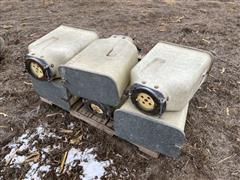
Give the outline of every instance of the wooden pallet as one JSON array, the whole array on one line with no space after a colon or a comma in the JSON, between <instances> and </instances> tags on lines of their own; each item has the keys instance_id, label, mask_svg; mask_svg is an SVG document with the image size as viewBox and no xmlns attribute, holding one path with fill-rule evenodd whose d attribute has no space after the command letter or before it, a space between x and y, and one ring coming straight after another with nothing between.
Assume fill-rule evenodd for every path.
<instances>
[{"instance_id":1,"label":"wooden pallet","mask_svg":"<svg viewBox=\"0 0 240 180\"><path fill-rule=\"evenodd\" d=\"M100 117L96 116L85 109L84 105L81 100L79 100L73 105L70 111L70 114L78 119L83 121L92 126L103 131L111 136L117 136L114 130L113 123L113 121L111 120L99 118ZM139 150L140 151L154 158L158 158L159 157L159 153L152 151L140 145L130 143L136 146ZM41 99L42 101L51 105L53 104L53 103L41 97Z\"/></svg>"}]
</instances>

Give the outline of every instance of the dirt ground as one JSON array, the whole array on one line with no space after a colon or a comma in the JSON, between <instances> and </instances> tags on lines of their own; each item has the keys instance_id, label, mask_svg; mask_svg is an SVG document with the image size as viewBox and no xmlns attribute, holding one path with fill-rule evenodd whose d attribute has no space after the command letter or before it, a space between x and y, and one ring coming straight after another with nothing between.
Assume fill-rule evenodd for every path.
<instances>
[{"instance_id":1,"label":"dirt ground","mask_svg":"<svg viewBox=\"0 0 240 180\"><path fill-rule=\"evenodd\" d=\"M4 146L14 138L28 129L32 129L45 122L55 131L61 128L66 128L69 122L73 122L77 130L81 129L83 136L82 147L94 146L98 148L98 157L102 159L112 159L118 175L108 174L105 179L240 179L240 38L240 0L199 1L189 0L180 0L171 4L158 0L147 1L127 0L122 1L112 0L39 0L35 1L29 0L0 0L0 35L4 37L7 45L0 61L0 156L1 160L7 152ZM144 54L148 51L160 40L191 46L211 51L215 56L215 60L207 81L196 94L190 103L185 132L187 141L179 158L174 159L161 155L159 159L145 158L132 146L116 138L111 137L81 122L58 108L42 103L32 88L28 75L24 71L24 56L27 51L28 44L60 25L63 24L97 30L102 37L107 37L113 34L124 34L132 36ZM0 171L0 175L4 175L4 179L20 179L26 167L19 169L6 168L3 160L0 164L0 170L5 167L5 171ZM54 156L59 160L67 146L66 144L61 151L55 152ZM77 174L60 175L60 179L74 178ZM45 178L56 179L54 172L50 172ZM45 116L56 112L64 114L49 117Z\"/></svg>"}]
</instances>

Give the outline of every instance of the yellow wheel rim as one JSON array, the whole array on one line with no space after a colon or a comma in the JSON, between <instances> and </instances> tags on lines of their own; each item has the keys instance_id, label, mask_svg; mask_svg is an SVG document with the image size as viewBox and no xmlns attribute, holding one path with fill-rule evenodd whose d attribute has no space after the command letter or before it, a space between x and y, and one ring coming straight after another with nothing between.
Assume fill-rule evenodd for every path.
<instances>
[{"instance_id":1,"label":"yellow wheel rim","mask_svg":"<svg viewBox=\"0 0 240 180\"><path fill-rule=\"evenodd\" d=\"M97 105L92 103L90 106L93 111L99 114L103 114L103 110L98 106Z\"/></svg>"},{"instance_id":2,"label":"yellow wheel rim","mask_svg":"<svg viewBox=\"0 0 240 180\"><path fill-rule=\"evenodd\" d=\"M150 111L154 109L155 105L155 103L153 99L148 94L144 93L139 93L136 99L136 100L138 103L140 107L141 108L146 111Z\"/></svg>"},{"instance_id":3,"label":"yellow wheel rim","mask_svg":"<svg viewBox=\"0 0 240 180\"><path fill-rule=\"evenodd\" d=\"M31 73L32 71L33 75L40 79L41 78L45 75L44 74L41 67L39 66L40 65L34 62L31 62L30 65Z\"/></svg>"}]
</instances>

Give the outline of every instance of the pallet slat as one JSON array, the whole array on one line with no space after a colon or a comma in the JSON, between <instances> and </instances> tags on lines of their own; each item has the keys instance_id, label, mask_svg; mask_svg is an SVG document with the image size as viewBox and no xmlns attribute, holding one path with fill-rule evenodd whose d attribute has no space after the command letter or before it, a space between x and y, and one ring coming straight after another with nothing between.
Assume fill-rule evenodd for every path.
<instances>
[{"instance_id":1,"label":"pallet slat","mask_svg":"<svg viewBox=\"0 0 240 180\"><path fill-rule=\"evenodd\" d=\"M76 118L83 121L92 126L98 129L103 131L111 136L116 136L113 126L113 121L111 120L103 119L98 117L87 111L82 102L81 101L77 101L72 107L70 111L70 114ZM159 157L159 153L152 151L142 146L132 143L134 145L142 152L154 158L158 158ZM53 104L53 103L41 97L41 99L42 101L51 105Z\"/></svg>"},{"instance_id":2,"label":"pallet slat","mask_svg":"<svg viewBox=\"0 0 240 180\"><path fill-rule=\"evenodd\" d=\"M94 120L93 119L86 116L78 112L74 111L70 111L70 114L75 117L95 127L99 129L104 131L110 135L114 135L115 133L112 129L108 128L106 128L106 126Z\"/></svg>"}]
</instances>

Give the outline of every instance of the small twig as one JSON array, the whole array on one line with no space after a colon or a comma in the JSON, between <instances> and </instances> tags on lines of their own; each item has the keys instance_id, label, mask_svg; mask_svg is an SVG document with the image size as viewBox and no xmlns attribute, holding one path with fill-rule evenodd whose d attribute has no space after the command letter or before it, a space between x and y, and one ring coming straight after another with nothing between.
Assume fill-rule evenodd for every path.
<instances>
[{"instance_id":1,"label":"small twig","mask_svg":"<svg viewBox=\"0 0 240 180\"><path fill-rule=\"evenodd\" d=\"M139 156L147 160L149 160L149 158L148 158L142 154L141 153L137 153Z\"/></svg>"},{"instance_id":2,"label":"small twig","mask_svg":"<svg viewBox=\"0 0 240 180\"><path fill-rule=\"evenodd\" d=\"M211 92L213 92L211 91L215 92L217 91L213 88L214 89L210 89L208 86L207 89L208 90Z\"/></svg>"},{"instance_id":3,"label":"small twig","mask_svg":"<svg viewBox=\"0 0 240 180\"><path fill-rule=\"evenodd\" d=\"M199 109L206 109L207 108L207 104L204 105L206 106L202 106L196 107Z\"/></svg>"},{"instance_id":4,"label":"small twig","mask_svg":"<svg viewBox=\"0 0 240 180\"><path fill-rule=\"evenodd\" d=\"M221 75L222 74L225 72L225 68L223 67L221 71Z\"/></svg>"},{"instance_id":5,"label":"small twig","mask_svg":"<svg viewBox=\"0 0 240 180\"><path fill-rule=\"evenodd\" d=\"M159 31L162 32L166 32L167 30L167 29L166 25L163 25L159 26Z\"/></svg>"},{"instance_id":6,"label":"small twig","mask_svg":"<svg viewBox=\"0 0 240 180\"><path fill-rule=\"evenodd\" d=\"M210 74L209 75L209 76L215 79L218 79L216 77Z\"/></svg>"},{"instance_id":7,"label":"small twig","mask_svg":"<svg viewBox=\"0 0 240 180\"><path fill-rule=\"evenodd\" d=\"M68 151L67 150L64 154L62 161L61 160L60 173L62 173L63 172L66 160L68 155Z\"/></svg>"},{"instance_id":8,"label":"small twig","mask_svg":"<svg viewBox=\"0 0 240 180\"><path fill-rule=\"evenodd\" d=\"M13 25L3 25L2 28L4 29L8 29L13 28Z\"/></svg>"},{"instance_id":9,"label":"small twig","mask_svg":"<svg viewBox=\"0 0 240 180\"><path fill-rule=\"evenodd\" d=\"M70 134L74 132L72 130L64 129L61 128L60 131L62 133Z\"/></svg>"},{"instance_id":10,"label":"small twig","mask_svg":"<svg viewBox=\"0 0 240 180\"><path fill-rule=\"evenodd\" d=\"M185 169L189 162L189 159L188 159L183 168L181 169Z\"/></svg>"},{"instance_id":11,"label":"small twig","mask_svg":"<svg viewBox=\"0 0 240 180\"><path fill-rule=\"evenodd\" d=\"M52 113L54 114L50 114L46 115L46 117L50 117L58 115L62 115L60 116L64 117L63 113Z\"/></svg>"},{"instance_id":12,"label":"small twig","mask_svg":"<svg viewBox=\"0 0 240 180\"><path fill-rule=\"evenodd\" d=\"M165 2L166 3L170 5L173 5L177 2L174 0L164 0Z\"/></svg>"},{"instance_id":13,"label":"small twig","mask_svg":"<svg viewBox=\"0 0 240 180\"><path fill-rule=\"evenodd\" d=\"M40 153L39 152L35 152L33 153L28 156L24 162L25 163L32 162L30 161L37 162L40 158Z\"/></svg>"},{"instance_id":14,"label":"small twig","mask_svg":"<svg viewBox=\"0 0 240 180\"><path fill-rule=\"evenodd\" d=\"M226 109L227 116L228 115L229 116L230 115L228 106Z\"/></svg>"},{"instance_id":15,"label":"small twig","mask_svg":"<svg viewBox=\"0 0 240 180\"><path fill-rule=\"evenodd\" d=\"M40 109L40 105L38 105L37 110L36 114L37 113L38 114Z\"/></svg>"},{"instance_id":16,"label":"small twig","mask_svg":"<svg viewBox=\"0 0 240 180\"><path fill-rule=\"evenodd\" d=\"M5 117L9 116L5 113L1 112L0 111L0 115L3 115Z\"/></svg>"},{"instance_id":17,"label":"small twig","mask_svg":"<svg viewBox=\"0 0 240 180\"><path fill-rule=\"evenodd\" d=\"M10 159L10 160L6 162L5 166L8 166L11 162L13 158Z\"/></svg>"},{"instance_id":18,"label":"small twig","mask_svg":"<svg viewBox=\"0 0 240 180\"><path fill-rule=\"evenodd\" d=\"M235 156L236 154L232 155L231 155L217 162L215 165L217 165L224 162L225 161Z\"/></svg>"},{"instance_id":19,"label":"small twig","mask_svg":"<svg viewBox=\"0 0 240 180\"><path fill-rule=\"evenodd\" d=\"M40 106L41 105L37 106L37 108L32 110L30 113L31 113L31 114L36 112L37 115L39 112Z\"/></svg>"},{"instance_id":20,"label":"small twig","mask_svg":"<svg viewBox=\"0 0 240 180\"><path fill-rule=\"evenodd\" d=\"M32 87L32 83L26 82L24 80L24 84L27 85L31 85Z\"/></svg>"},{"instance_id":21,"label":"small twig","mask_svg":"<svg viewBox=\"0 0 240 180\"><path fill-rule=\"evenodd\" d=\"M202 39L202 41L207 42L205 43L210 44L210 41L206 40L207 39Z\"/></svg>"},{"instance_id":22,"label":"small twig","mask_svg":"<svg viewBox=\"0 0 240 180\"><path fill-rule=\"evenodd\" d=\"M84 135L80 135L79 137L74 138L70 140L70 144L79 144L80 142L81 140L82 142L83 136Z\"/></svg>"},{"instance_id":23,"label":"small twig","mask_svg":"<svg viewBox=\"0 0 240 180\"><path fill-rule=\"evenodd\" d=\"M172 20L169 22L174 23L179 23L183 20L182 19L186 18L183 16L179 17L178 16L176 20Z\"/></svg>"},{"instance_id":24,"label":"small twig","mask_svg":"<svg viewBox=\"0 0 240 180\"><path fill-rule=\"evenodd\" d=\"M7 126L3 126L5 125L1 126L0 127L0 128L4 128L5 129L9 127Z\"/></svg>"}]
</instances>

